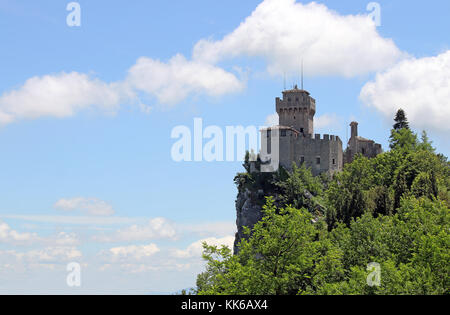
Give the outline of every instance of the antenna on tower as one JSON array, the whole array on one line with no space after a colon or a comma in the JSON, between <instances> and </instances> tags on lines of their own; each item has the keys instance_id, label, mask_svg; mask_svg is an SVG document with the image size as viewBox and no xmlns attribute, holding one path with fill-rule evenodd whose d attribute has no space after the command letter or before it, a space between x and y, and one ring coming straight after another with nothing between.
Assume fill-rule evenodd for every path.
<instances>
[{"instance_id":1,"label":"antenna on tower","mask_svg":"<svg viewBox=\"0 0 450 315\"><path fill-rule=\"evenodd\" d=\"M349 136L348 135L349 125L347 120L346 129L346 136L347 144L348 146Z\"/></svg>"},{"instance_id":2,"label":"antenna on tower","mask_svg":"<svg viewBox=\"0 0 450 315\"><path fill-rule=\"evenodd\" d=\"M303 59L302 57L301 64L301 89L304 90L304 66Z\"/></svg>"}]
</instances>

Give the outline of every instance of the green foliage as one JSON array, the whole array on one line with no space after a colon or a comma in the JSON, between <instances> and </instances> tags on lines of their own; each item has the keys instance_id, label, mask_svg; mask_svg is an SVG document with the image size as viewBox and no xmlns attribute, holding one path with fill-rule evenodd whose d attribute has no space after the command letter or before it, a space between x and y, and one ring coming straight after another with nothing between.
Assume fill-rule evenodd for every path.
<instances>
[{"instance_id":1,"label":"green foliage","mask_svg":"<svg viewBox=\"0 0 450 315\"><path fill-rule=\"evenodd\" d=\"M450 214L448 206L439 201L431 201L425 198L409 198L404 200L397 214L393 216L384 216L376 219L368 215L352 223L348 236L340 239L339 243L344 252L344 267L350 271L348 278L344 282L327 284L320 293L329 294L448 294L450 286L450 236L449 232L450 222ZM368 287L365 280L368 274L365 269L366 264L373 261L381 264L381 287Z\"/></svg>"},{"instance_id":2,"label":"green foliage","mask_svg":"<svg viewBox=\"0 0 450 315\"><path fill-rule=\"evenodd\" d=\"M390 139L390 146L391 150L397 150L405 154L406 154L417 148L419 144L417 139L417 135L410 130L409 125L405 112L401 109L399 109L394 119L395 123L391 132Z\"/></svg>"},{"instance_id":3,"label":"green foliage","mask_svg":"<svg viewBox=\"0 0 450 315\"><path fill-rule=\"evenodd\" d=\"M231 251L228 247L224 246L220 248L216 246L209 246L205 243L203 244L204 248L203 259L207 261L206 271L202 273L197 276L197 290L198 294L204 294L216 292L220 292L224 290L226 286L222 284L224 278L227 274L229 267L230 261L234 259L232 255Z\"/></svg>"},{"instance_id":4,"label":"green foliage","mask_svg":"<svg viewBox=\"0 0 450 315\"><path fill-rule=\"evenodd\" d=\"M445 181L447 176L447 183L448 181L448 166L444 165L436 155L428 151L416 151L407 155L400 166L396 171L393 186L395 193L395 205L396 209L400 204L401 198L406 195L415 194L419 197L425 194L425 195L437 197L439 193L439 183ZM446 187L441 186L441 190L448 190L448 186Z\"/></svg>"},{"instance_id":5,"label":"green foliage","mask_svg":"<svg viewBox=\"0 0 450 315\"><path fill-rule=\"evenodd\" d=\"M274 205L272 197L268 199L264 209L265 217L256 224L249 239L241 242L239 255L232 256L229 249L205 246L205 258L208 263L206 272L200 275L197 282L199 294L263 295L330 294L449 294L450 280L450 210L444 202L424 198L418 199L412 197L404 199L397 214L390 216L381 215L376 218L367 213L360 218L352 221L349 227L340 223L330 233L321 222L314 222L311 214L307 210L288 207L279 209ZM373 261L381 265L381 286L369 286L367 280L369 273L366 266Z\"/></svg>"},{"instance_id":6,"label":"green foliage","mask_svg":"<svg viewBox=\"0 0 450 315\"><path fill-rule=\"evenodd\" d=\"M395 118L394 119L395 123L393 127L396 130L405 129L409 129L409 124L407 120L406 114L403 109L399 109L396 114Z\"/></svg>"},{"instance_id":7,"label":"green foliage","mask_svg":"<svg viewBox=\"0 0 450 315\"><path fill-rule=\"evenodd\" d=\"M366 211L373 214L374 216L383 215L389 215L393 213L394 205L394 190L385 186L381 185L379 186L375 186L371 188L365 192L365 201Z\"/></svg>"},{"instance_id":8,"label":"green foliage","mask_svg":"<svg viewBox=\"0 0 450 315\"><path fill-rule=\"evenodd\" d=\"M264 203L264 198L260 197L259 191L262 191L265 196L275 195L279 193L279 188L277 183L288 178L289 174L286 170L280 167L277 172L273 173L264 172L260 172L262 162L259 156L251 158L252 153L247 152L243 166L246 171L245 173L239 173L235 176L234 181L240 193L247 190L251 192L253 197L253 202L262 206Z\"/></svg>"},{"instance_id":9,"label":"green foliage","mask_svg":"<svg viewBox=\"0 0 450 315\"><path fill-rule=\"evenodd\" d=\"M314 202L314 197L318 196L322 194L322 184L319 177L314 177L309 169L308 169L303 165L299 168L294 162L292 165L292 172L289 173L286 179L278 182L275 185L279 187L279 198L282 205L290 205L296 208L300 208L305 207L309 209L313 209L315 205ZM308 199L309 194L313 194Z\"/></svg>"},{"instance_id":10,"label":"green foliage","mask_svg":"<svg viewBox=\"0 0 450 315\"><path fill-rule=\"evenodd\" d=\"M434 196L436 197L437 192L436 191L436 183L428 172L421 172L414 180L411 186L411 191L414 196L419 197L424 196L430 198Z\"/></svg>"},{"instance_id":11,"label":"green foliage","mask_svg":"<svg viewBox=\"0 0 450 315\"><path fill-rule=\"evenodd\" d=\"M391 150L398 150L406 154L416 149L418 145L417 135L408 128L404 128L398 130L394 129L391 131L390 142L390 146Z\"/></svg>"},{"instance_id":12,"label":"green foliage","mask_svg":"<svg viewBox=\"0 0 450 315\"><path fill-rule=\"evenodd\" d=\"M252 230L246 229L247 239L241 241L239 255L232 256L230 248L205 246L204 258L207 262L206 271L198 276L196 293L201 294L359 294L450 294L450 164L445 156L438 154L424 131L419 142L416 134L410 130L405 113L400 110L396 116L390 139L391 150L371 159L359 155L340 172L332 178L327 176L313 177L310 170L293 164L292 171L288 172L281 167L276 173L260 173L261 160L252 163L248 152L244 165L246 172L236 175L235 182L239 190L249 190L259 203L263 205L264 217ZM368 263L377 262L381 268L381 286L371 286L367 285ZM267 197L266 204L260 196L260 191ZM325 220L320 219L325 213Z\"/></svg>"},{"instance_id":13,"label":"green foliage","mask_svg":"<svg viewBox=\"0 0 450 315\"><path fill-rule=\"evenodd\" d=\"M343 279L343 269L341 275L341 252L327 239L320 236L327 232L321 224L316 225L312 223L313 216L305 209L299 210L289 206L285 208L277 209L274 205L272 198L268 198L267 203L264 207L265 216L254 228L250 238L241 242L239 255L231 257L223 254L219 250L205 246L206 252L205 257L208 262L208 271L216 270L215 276L207 278L215 280L214 284L199 288L199 294L229 294L234 295L251 294L264 295L308 293L314 291L316 287L328 281ZM219 255L220 259L212 259L212 255Z\"/></svg>"},{"instance_id":14,"label":"green foliage","mask_svg":"<svg viewBox=\"0 0 450 315\"><path fill-rule=\"evenodd\" d=\"M329 206L327 216L327 221L330 227L332 227L339 221L349 224L352 218L361 216L365 211L365 196L364 191L370 189L370 186L373 181L372 170L370 166L369 160L361 155L356 157L352 163L346 165L343 171L336 175L327 192L327 201Z\"/></svg>"},{"instance_id":15,"label":"green foliage","mask_svg":"<svg viewBox=\"0 0 450 315\"><path fill-rule=\"evenodd\" d=\"M418 145L418 149L428 151L432 153L435 153L435 149L432 145L432 141L430 141L426 131L422 131L421 140L419 144Z\"/></svg>"},{"instance_id":16,"label":"green foliage","mask_svg":"<svg viewBox=\"0 0 450 315\"><path fill-rule=\"evenodd\" d=\"M259 172L261 165L259 157L252 167L249 158L250 154L247 152L245 161L243 165L247 172L237 174L234 180L237 186L239 191L249 190L254 196L259 197L258 191L262 191L265 196L273 196L276 200L277 205L283 206L288 205L298 208L304 207L308 209L312 212L322 212L323 194L323 189L324 185L328 185L330 179L325 175L318 177L313 176L310 169L307 169L303 164L300 168L293 162L291 173L287 171L281 166L276 173L263 173ZM264 205L264 199L262 198L251 200L256 204Z\"/></svg>"},{"instance_id":17,"label":"green foliage","mask_svg":"<svg viewBox=\"0 0 450 315\"><path fill-rule=\"evenodd\" d=\"M343 222L348 225L352 219L358 218L364 213L368 212L376 216L394 214L400 205L401 198L413 195L417 197L425 196L429 198L438 198L449 201L450 179L450 168L447 160L429 150L417 149L407 153L402 150L394 150L381 154L370 160L361 156L357 157L352 163L346 165L343 172L336 175L325 194L327 202L327 221L331 229L338 222Z\"/></svg>"}]
</instances>

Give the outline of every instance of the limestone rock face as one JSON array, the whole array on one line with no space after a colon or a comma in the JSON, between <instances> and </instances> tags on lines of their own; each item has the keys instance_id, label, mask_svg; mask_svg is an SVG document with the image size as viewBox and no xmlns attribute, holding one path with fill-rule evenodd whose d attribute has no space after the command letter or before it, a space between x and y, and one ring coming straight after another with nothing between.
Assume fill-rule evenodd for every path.
<instances>
[{"instance_id":1,"label":"limestone rock face","mask_svg":"<svg viewBox=\"0 0 450 315\"><path fill-rule=\"evenodd\" d=\"M260 196L254 196L255 193L253 193L247 189L239 192L236 201L236 206L237 220L236 218L237 230L234 246L234 254L238 253L237 245L241 240L245 238L244 231L244 226L248 226L251 230L256 223L262 219L262 207L254 201ZM258 195L261 193L257 193Z\"/></svg>"}]
</instances>

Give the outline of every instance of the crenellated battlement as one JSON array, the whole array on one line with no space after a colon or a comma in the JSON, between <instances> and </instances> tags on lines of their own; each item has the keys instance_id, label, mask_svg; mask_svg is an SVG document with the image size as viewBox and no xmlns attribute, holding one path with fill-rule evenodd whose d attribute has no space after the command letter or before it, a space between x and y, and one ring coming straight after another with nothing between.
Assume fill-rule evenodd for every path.
<instances>
[{"instance_id":1,"label":"crenellated battlement","mask_svg":"<svg viewBox=\"0 0 450 315\"><path fill-rule=\"evenodd\" d=\"M306 135L310 135L314 134L314 129L313 125L314 121L314 116L316 112L316 102L306 90L300 89L299 90L296 85L293 90L286 90L282 92L283 96L282 98L276 97L276 110L279 116L280 125L293 127L301 133Z\"/></svg>"},{"instance_id":2,"label":"crenellated battlement","mask_svg":"<svg viewBox=\"0 0 450 315\"><path fill-rule=\"evenodd\" d=\"M324 135L318 134L316 134L312 137L310 137L314 140L323 141L332 141L332 142L336 141L340 141L342 142L339 136L335 135L323 134Z\"/></svg>"},{"instance_id":3,"label":"crenellated battlement","mask_svg":"<svg viewBox=\"0 0 450 315\"><path fill-rule=\"evenodd\" d=\"M327 134L314 134L314 118L316 111L316 100L310 96L309 92L295 86L293 89L282 91L283 97L276 97L276 110L279 116L279 126L263 129L262 132L263 139L267 139L267 148L271 148L272 136L274 135L271 130L278 130L280 133L275 133L279 138L279 142L280 164L289 170L294 162L299 165L304 165L310 169L314 175L325 173L333 174L342 170L344 163L344 158L342 141L339 136ZM374 156L383 150L380 145L366 139L357 136L357 122L352 122L352 134L351 149L347 150L346 154L349 158L357 152L370 157Z\"/></svg>"},{"instance_id":4,"label":"crenellated battlement","mask_svg":"<svg viewBox=\"0 0 450 315\"><path fill-rule=\"evenodd\" d=\"M276 97L276 109L279 116L279 125L261 129L261 152L264 156L264 160L270 163L269 173L273 171L272 167L277 165L287 170L292 170L293 165L301 166L311 171L314 176L325 174L331 176L343 170L345 163L349 163L356 154L362 154L367 157L373 157L382 152L381 145L367 139L358 136L358 122L352 122L352 135L344 157L343 144L339 136L327 134L315 134L313 125L316 108L316 102L307 91L294 87L294 89L283 91L283 98ZM252 225L260 220L262 216L255 216L255 213L260 214L260 210L249 207L247 201L252 199L240 192L236 205L238 213L238 227L247 226L250 221ZM257 167L257 162L250 162L250 173L254 173L267 171ZM236 235L236 245L244 236L241 228ZM263 193L262 189L258 194L258 199Z\"/></svg>"}]
</instances>

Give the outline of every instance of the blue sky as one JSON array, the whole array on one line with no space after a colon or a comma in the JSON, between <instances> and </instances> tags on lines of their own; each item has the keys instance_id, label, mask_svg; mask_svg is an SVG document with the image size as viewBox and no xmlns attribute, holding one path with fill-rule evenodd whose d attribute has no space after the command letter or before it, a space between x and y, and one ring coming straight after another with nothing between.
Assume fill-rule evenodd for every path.
<instances>
[{"instance_id":1,"label":"blue sky","mask_svg":"<svg viewBox=\"0 0 450 315\"><path fill-rule=\"evenodd\" d=\"M0 0L0 68L3 74L0 78L0 293L20 292L101 293L155 293L172 292L195 285L195 276L202 268L198 245L206 239L213 243L231 243L235 226L235 196L234 175L241 170L241 162L174 162L171 155L173 127L183 125L193 128L193 118L202 118L205 126L262 126L275 111L275 100L283 88L283 73L287 73L287 86L298 83L299 60L303 57L305 66L305 87L317 101L316 133L338 134L345 143L349 121L358 120L362 136L376 140L386 148L393 113L402 103L416 132L426 129L440 152L448 155L450 151L448 140L450 62L448 34L450 5L448 1L378 1L381 9L381 25L377 27L368 16L367 1L321 1L317 4L290 0L242 1L78 1L81 9L81 27L69 27L66 23L68 1L38 1ZM67 287L67 262L79 262L82 267L82 286L75 288Z\"/></svg>"}]
</instances>

